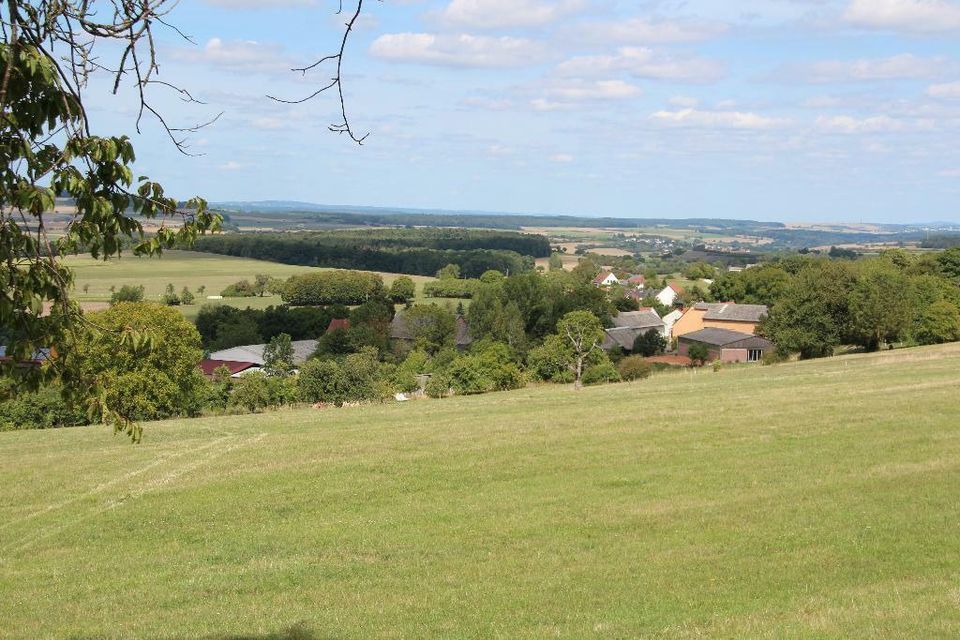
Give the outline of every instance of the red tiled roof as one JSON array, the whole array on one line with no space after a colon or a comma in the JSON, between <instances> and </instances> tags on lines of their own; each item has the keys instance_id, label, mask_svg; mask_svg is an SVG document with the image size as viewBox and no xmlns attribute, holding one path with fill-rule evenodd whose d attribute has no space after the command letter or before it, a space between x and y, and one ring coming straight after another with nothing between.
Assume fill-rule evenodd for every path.
<instances>
[{"instance_id":1,"label":"red tiled roof","mask_svg":"<svg viewBox=\"0 0 960 640\"><path fill-rule=\"evenodd\" d=\"M216 369L221 367L225 367L230 371L230 375L234 375L251 368L260 366L254 363L222 360L212 360L206 359L201 361L199 366L204 376L212 377Z\"/></svg>"},{"instance_id":2,"label":"red tiled roof","mask_svg":"<svg viewBox=\"0 0 960 640\"><path fill-rule=\"evenodd\" d=\"M601 273L593 280L593 284L602 284L609 276L614 275L609 271L601 271Z\"/></svg>"},{"instance_id":3,"label":"red tiled roof","mask_svg":"<svg viewBox=\"0 0 960 640\"><path fill-rule=\"evenodd\" d=\"M349 330L351 326L349 319L343 318L335 318L331 320L326 332L327 333L340 329L345 330Z\"/></svg>"},{"instance_id":4,"label":"red tiled roof","mask_svg":"<svg viewBox=\"0 0 960 640\"><path fill-rule=\"evenodd\" d=\"M628 284L645 284L645 276L641 275L635 275L628 280Z\"/></svg>"}]
</instances>

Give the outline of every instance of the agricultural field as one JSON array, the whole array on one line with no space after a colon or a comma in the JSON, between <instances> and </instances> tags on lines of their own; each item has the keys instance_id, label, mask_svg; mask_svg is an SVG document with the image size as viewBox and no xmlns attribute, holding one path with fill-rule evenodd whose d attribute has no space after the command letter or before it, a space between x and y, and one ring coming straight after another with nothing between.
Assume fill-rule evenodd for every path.
<instances>
[{"instance_id":1,"label":"agricultural field","mask_svg":"<svg viewBox=\"0 0 960 640\"><path fill-rule=\"evenodd\" d=\"M549 386L491 395L321 411L305 410L146 424L144 444L136 446L100 427L0 434L0 637L185 639L510 638L943 638L960 636L960 545L958 539L960 464L960 344L775 366L665 373L641 382L585 389Z\"/></svg>"},{"instance_id":2,"label":"agricultural field","mask_svg":"<svg viewBox=\"0 0 960 640\"><path fill-rule=\"evenodd\" d=\"M195 293L201 285L206 287L205 296L218 295L225 287L242 279L252 280L257 273L284 279L316 269L311 267L293 266L258 260L186 251L168 251L159 258L145 258L126 255L121 258L104 262L85 257L70 256L64 262L74 271L76 299L82 303L110 301L110 286L119 288L124 285L145 286L145 299L156 300L163 293L168 283L172 283L178 293L185 286ZM279 297L267 295L261 298L230 298L214 301L197 298L194 305L179 307L187 317L194 318L203 303L226 304L239 307L260 309L283 303ZM422 286L433 278L410 276L417 284L418 301L423 299ZM385 285L389 286L399 274L382 273ZM82 289L88 287L87 293Z\"/></svg>"}]
</instances>

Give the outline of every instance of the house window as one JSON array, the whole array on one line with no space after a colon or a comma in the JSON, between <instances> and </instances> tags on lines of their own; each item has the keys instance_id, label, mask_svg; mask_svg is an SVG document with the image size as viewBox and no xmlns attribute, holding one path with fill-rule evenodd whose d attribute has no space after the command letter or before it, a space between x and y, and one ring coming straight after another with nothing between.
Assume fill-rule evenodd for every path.
<instances>
[{"instance_id":1,"label":"house window","mask_svg":"<svg viewBox=\"0 0 960 640\"><path fill-rule=\"evenodd\" d=\"M748 352L748 362L758 362L762 360L762 356L763 354L762 350L758 349L750 349Z\"/></svg>"}]
</instances>

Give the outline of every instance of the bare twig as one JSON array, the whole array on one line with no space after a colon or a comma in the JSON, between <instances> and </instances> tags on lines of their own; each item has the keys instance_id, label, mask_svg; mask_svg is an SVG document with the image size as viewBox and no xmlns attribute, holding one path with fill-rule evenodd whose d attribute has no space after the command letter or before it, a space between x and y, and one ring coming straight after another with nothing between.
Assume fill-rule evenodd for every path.
<instances>
[{"instance_id":1,"label":"bare twig","mask_svg":"<svg viewBox=\"0 0 960 640\"><path fill-rule=\"evenodd\" d=\"M345 51L351 33L363 10L364 0L357 0L356 8L350 18L345 24L345 28L338 52L334 54L327 55L306 66L290 69L295 72L299 72L303 75L329 61L336 60L335 73L330 82L303 98L297 99L283 99L270 95L266 96L272 100L286 104L301 104L309 101L330 89L336 87L338 96L342 121L329 125L329 130L336 133L347 134L349 138L358 144L362 144L369 135L369 132L361 136L357 135L351 125L347 113L346 102L344 94L342 69ZM338 15L343 12L343 0L339 0Z\"/></svg>"}]
</instances>

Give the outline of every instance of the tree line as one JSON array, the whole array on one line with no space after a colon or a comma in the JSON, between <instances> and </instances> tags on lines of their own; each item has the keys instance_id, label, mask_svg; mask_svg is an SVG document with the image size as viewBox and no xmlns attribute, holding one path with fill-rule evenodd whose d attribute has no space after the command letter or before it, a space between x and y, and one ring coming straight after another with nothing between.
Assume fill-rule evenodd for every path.
<instances>
[{"instance_id":1,"label":"tree line","mask_svg":"<svg viewBox=\"0 0 960 640\"><path fill-rule=\"evenodd\" d=\"M840 345L852 345L867 350L875 350L887 345L927 345L960 340L960 248L936 254L917 255L898 249L885 251L877 257L855 260L833 260L823 257L794 256L738 273L721 274L709 288L714 300L769 305L771 312L761 325L760 331L775 343L782 356L798 352L802 358L830 356Z\"/></svg>"},{"instance_id":2,"label":"tree line","mask_svg":"<svg viewBox=\"0 0 960 640\"><path fill-rule=\"evenodd\" d=\"M533 269L534 258L550 256L549 241L541 236L503 232L467 230L381 230L366 232L345 232L282 234L231 234L202 237L192 246L196 250L219 254L267 260L289 264L424 275L432 275L448 264L458 264L464 277L475 278L491 268L509 274Z\"/></svg>"}]
</instances>

